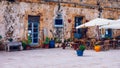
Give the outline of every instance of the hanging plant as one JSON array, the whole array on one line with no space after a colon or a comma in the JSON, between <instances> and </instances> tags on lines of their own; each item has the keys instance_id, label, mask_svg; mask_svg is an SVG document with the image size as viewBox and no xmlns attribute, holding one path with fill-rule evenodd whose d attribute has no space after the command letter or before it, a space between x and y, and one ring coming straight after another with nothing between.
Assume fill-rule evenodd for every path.
<instances>
[{"instance_id":1,"label":"hanging plant","mask_svg":"<svg viewBox=\"0 0 120 68\"><path fill-rule=\"evenodd\" d=\"M11 42L14 40L11 38L9 38L8 41Z\"/></svg>"}]
</instances>

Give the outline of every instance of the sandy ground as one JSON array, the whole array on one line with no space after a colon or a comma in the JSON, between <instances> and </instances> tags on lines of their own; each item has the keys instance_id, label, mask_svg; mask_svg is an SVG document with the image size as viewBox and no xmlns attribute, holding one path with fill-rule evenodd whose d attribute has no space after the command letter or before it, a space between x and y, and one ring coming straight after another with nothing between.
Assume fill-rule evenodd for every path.
<instances>
[{"instance_id":1,"label":"sandy ground","mask_svg":"<svg viewBox=\"0 0 120 68\"><path fill-rule=\"evenodd\" d=\"M92 50L85 50L84 55L83 57L79 57L76 55L76 51L70 48L68 48L64 50L61 48L54 48L52 49L37 49L33 50L19 51L14 51L10 52L0 51L0 68L120 68L120 49L118 50L112 50L106 51L96 52Z\"/></svg>"}]
</instances>

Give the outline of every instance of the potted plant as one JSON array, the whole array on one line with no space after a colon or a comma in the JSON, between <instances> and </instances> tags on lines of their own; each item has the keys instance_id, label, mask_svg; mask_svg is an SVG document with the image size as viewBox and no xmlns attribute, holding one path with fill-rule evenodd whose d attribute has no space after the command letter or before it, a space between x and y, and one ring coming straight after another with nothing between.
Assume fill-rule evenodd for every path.
<instances>
[{"instance_id":1,"label":"potted plant","mask_svg":"<svg viewBox=\"0 0 120 68\"><path fill-rule=\"evenodd\" d=\"M70 38L66 39L64 41L65 46L64 44L63 48L64 48L68 46L70 46L70 45L72 41L72 39Z\"/></svg>"},{"instance_id":2,"label":"potted plant","mask_svg":"<svg viewBox=\"0 0 120 68\"><path fill-rule=\"evenodd\" d=\"M30 45L32 41L31 42L31 37L29 35L28 38L29 39L22 41L22 45L24 50L29 50L31 48Z\"/></svg>"},{"instance_id":3,"label":"potted plant","mask_svg":"<svg viewBox=\"0 0 120 68\"><path fill-rule=\"evenodd\" d=\"M8 41L11 42L14 40L11 38L9 38Z\"/></svg>"},{"instance_id":4,"label":"potted plant","mask_svg":"<svg viewBox=\"0 0 120 68\"><path fill-rule=\"evenodd\" d=\"M67 44L69 44L66 42L69 42L65 39L63 43L62 44L62 48L65 49Z\"/></svg>"},{"instance_id":5,"label":"potted plant","mask_svg":"<svg viewBox=\"0 0 120 68\"><path fill-rule=\"evenodd\" d=\"M50 48L54 48L55 46L55 42L52 38L49 42L49 46Z\"/></svg>"},{"instance_id":6,"label":"potted plant","mask_svg":"<svg viewBox=\"0 0 120 68\"><path fill-rule=\"evenodd\" d=\"M50 40L47 36L45 40L44 42L45 43L43 43L45 48L49 48L49 42Z\"/></svg>"},{"instance_id":7,"label":"potted plant","mask_svg":"<svg viewBox=\"0 0 120 68\"><path fill-rule=\"evenodd\" d=\"M80 45L76 51L77 52L77 56L83 56L83 53L85 49L85 46L84 45Z\"/></svg>"},{"instance_id":8,"label":"potted plant","mask_svg":"<svg viewBox=\"0 0 120 68\"><path fill-rule=\"evenodd\" d=\"M30 45L32 41L30 36L29 35L27 40L26 41L26 45L28 51L31 47Z\"/></svg>"},{"instance_id":9,"label":"potted plant","mask_svg":"<svg viewBox=\"0 0 120 68\"><path fill-rule=\"evenodd\" d=\"M27 49L27 45L26 41L22 41L22 45L24 51L25 50Z\"/></svg>"},{"instance_id":10,"label":"potted plant","mask_svg":"<svg viewBox=\"0 0 120 68\"><path fill-rule=\"evenodd\" d=\"M59 39L61 38L56 38L58 37L54 38L55 42L55 47L61 47L61 42L63 42Z\"/></svg>"},{"instance_id":11,"label":"potted plant","mask_svg":"<svg viewBox=\"0 0 120 68\"><path fill-rule=\"evenodd\" d=\"M0 50L3 50L4 48L2 37L0 34Z\"/></svg>"},{"instance_id":12,"label":"potted plant","mask_svg":"<svg viewBox=\"0 0 120 68\"><path fill-rule=\"evenodd\" d=\"M68 42L72 42L72 38L68 38L67 41Z\"/></svg>"},{"instance_id":13,"label":"potted plant","mask_svg":"<svg viewBox=\"0 0 120 68\"><path fill-rule=\"evenodd\" d=\"M0 45L2 45L2 39L1 41L2 37L0 34Z\"/></svg>"}]
</instances>

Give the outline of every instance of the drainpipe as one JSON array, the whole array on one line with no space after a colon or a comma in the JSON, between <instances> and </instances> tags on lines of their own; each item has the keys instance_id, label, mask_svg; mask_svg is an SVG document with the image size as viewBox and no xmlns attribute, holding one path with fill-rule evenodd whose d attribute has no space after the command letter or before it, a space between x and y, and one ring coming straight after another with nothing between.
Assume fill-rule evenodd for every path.
<instances>
[{"instance_id":1,"label":"drainpipe","mask_svg":"<svg viewBox=\"0 0 120 68\"><path fill-rule=\"evenodd\" d=\"M97 0L97 4L99 13L98 18L101 18L102 12L103 9L101 5L101 1L99 0ZM99 41L100 37L100 35L99 26L95 27L97 28L97 33L98 37L96 37Z\"/></svg>"},{"instance_id":2,"label":"drainpipe","mask_svg":"<svg viewBox=\"0 0 120 68\"><path fill-rule=\"evenodd\" d=\"M98 18L101 18L103 8L101 7L100 0L97 0L97 3L99 14Z\"/></svg>"}]
</instances>

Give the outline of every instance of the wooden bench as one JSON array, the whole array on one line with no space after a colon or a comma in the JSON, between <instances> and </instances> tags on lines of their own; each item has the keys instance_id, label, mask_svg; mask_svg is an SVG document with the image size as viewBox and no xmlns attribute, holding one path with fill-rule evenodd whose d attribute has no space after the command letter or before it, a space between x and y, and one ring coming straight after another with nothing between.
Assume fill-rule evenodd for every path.
<instances>
[{"instance_id":1,"label":"wooden bench","mask_svg":"<svg viewBox=\"0 0 120 68\"><path fill-rule=\"evenodd\" d=\"M15 48L15 46L19 48L19 50L23 50L22 43L20 42L7 42L5 46L5 50L8 51L10 51L10 47L14 46Z\"/></svg>"}]
</instances>

